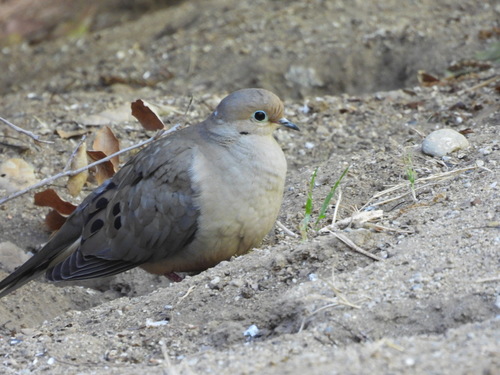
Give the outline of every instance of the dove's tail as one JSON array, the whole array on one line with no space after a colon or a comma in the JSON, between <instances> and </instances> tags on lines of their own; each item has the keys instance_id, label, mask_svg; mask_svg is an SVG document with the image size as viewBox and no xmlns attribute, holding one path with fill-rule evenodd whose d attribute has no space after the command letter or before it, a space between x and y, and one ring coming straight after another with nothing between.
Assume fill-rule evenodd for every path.
<instances>
[{"instance_id":1,"label":"dove's tail","mask_svg":"<svg viewBox=\"0 0 500 375\"><path fill-rule=\"evenodd\" d=\"M12 292L34 279L45 273L49 269L62 260L69 256L76 248L79 241L74 241L76 242L66 248L58 249L53 249L50 242L39 252L32 257L4 279L0 283L0 298Z\"/></svg>"}]
</instances>

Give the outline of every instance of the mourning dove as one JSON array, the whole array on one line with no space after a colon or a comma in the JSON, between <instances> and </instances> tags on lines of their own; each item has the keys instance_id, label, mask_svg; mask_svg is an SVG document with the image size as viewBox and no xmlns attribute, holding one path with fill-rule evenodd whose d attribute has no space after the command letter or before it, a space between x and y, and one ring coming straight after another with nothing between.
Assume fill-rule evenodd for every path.
<instances>
[{"instance_id":1,"label":"mourning dove","mask_svg":"<svg viewBox=\"0 0 500 375\"><path fill-rule=\"evenodd\" d=\"M244 89L235 92L223 99L212 114L203 122L183 129L156 141L137 154L112 177L92 192L78 207L62 227L41 250L0 283L0 298L43 273L50 281L80 280L113 275L138 266L154 274L170 274L176 272L200 272L236 255L240 255L259 245L266 234L272 229L281 205L287 166L284 154L271 133L280 126L298 130L297 126L286 119L282 102L274 93L261 89Z\"/></svg>"}]
</instances>

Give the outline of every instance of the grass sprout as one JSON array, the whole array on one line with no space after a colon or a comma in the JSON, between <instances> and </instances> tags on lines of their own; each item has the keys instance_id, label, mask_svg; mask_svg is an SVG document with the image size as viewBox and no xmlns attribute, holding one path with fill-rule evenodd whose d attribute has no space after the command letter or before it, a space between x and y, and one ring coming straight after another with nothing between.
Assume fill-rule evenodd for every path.
<instances>
[{"instance_id":1,"label":"grass sprout","mask_svg":"<svg viewBox=\"0 0 500 375\"><path fill-rule=\"evenodd\" d=\"M404 160L406 175L410 184L411 193L414 201L417 201L415 190L415 182L417 179L417 173L414 168L412 159L412 155L413 154L409 153L405 155Z\"/></svg>"},{"instance_id":2,"label":"grass sprout","mask_svg":"<svg viewBox=\"0 0 500 375\"><path fill-rule=\"evenodd\" d=\"M317 175L318 167L312 173L307 194L307 198L305 208L305 212L304 217L300 224L300 230L303 241L307 240L307 231L311 217L313 204L313 189L315 185L315 180Z\"/></svg>"},{"instance_id":3,"label":"grass sprout","mask_svg":"<svg viewBox=\"0 0 500 375\"><path fill-rule=\"evenodd\" d=\"M309 183L306 202L305 209L304 217L300 224L300 231L303 241L307 240L307 232L311 219L313 208L313 191L315 184L318 168L318 166L312 174ZM343 172L339 178L335 183L328 194L324 200L322 205L319 211L319 214L314 223L313 229L317 231L319 222L326 217L326 212L331 201L342 180L349 170L348 166Z\"/></svg>"},{"instance_id":4,"label":"grass sprout","mask_svg":"<svg viewBox=\"0 0 500 375\"><path fill-rule=\"evenodd\" d=\"M323 202L322 206L320 210L319 215L315 222L314 226L315 230L318 230L318 225L320 221L326 217L326 211L332 198L340 184L340 183L349 170L348 166L343 172L332 188L331 187L330 191Z\"/></svg>"}]
</instances>

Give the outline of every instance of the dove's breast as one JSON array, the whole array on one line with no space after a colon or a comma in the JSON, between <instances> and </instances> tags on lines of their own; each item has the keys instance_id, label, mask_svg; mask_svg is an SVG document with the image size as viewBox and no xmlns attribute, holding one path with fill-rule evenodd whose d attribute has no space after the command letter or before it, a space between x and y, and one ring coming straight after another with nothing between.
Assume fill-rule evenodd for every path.
<instances>
[{"instance_id":1,"label":"dove's breast","mask_svg":"<svg viewBox=\"0 0 500 375\"><path fill-rule=\"evenodd\" d=\"M162 272L200 271L212 266L235 255L244 254L252 248L259 245L264 237L272 228L276 220L281 205L286 171L286 162L283 152L272 136L248 135L236 143L222 146L217 144L204 148L203 152L195 149L191 174L196 193L195 203L200 210L196 233L193 240L186 248L162 262Z\"/></svg>"}]
</instances>

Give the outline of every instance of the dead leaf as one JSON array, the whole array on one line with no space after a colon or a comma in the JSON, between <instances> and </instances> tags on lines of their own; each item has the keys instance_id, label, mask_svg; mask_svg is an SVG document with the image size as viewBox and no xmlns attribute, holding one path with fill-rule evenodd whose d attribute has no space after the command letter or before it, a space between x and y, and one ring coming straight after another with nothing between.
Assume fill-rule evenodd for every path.
<instances>
[{"instance_id":1,"label":"dead leaf","mask_svg":"<svg viewBox=\"0 0 500 375\"><path fill-rule=\"evenodd\" d=\"M78 174L70 177L69 177L67 185L68 190L70 194L74 197L78 195L82 189L84 185L87 180L89 172L86 170ZM86 144L82 143L75 154L71 164L71 169L76 170L84 167L88 165L87 158L86 148Z\"/></svg>"},{"instance_id":2,"label":"dead leaf","mask_svg":"<svg viewBox=\"0 0 500 375\"><path fill-rule=\"evenodd\" d=\"M111 161L107 161L95 166L96 170L95 177L99 186L105 181L110 178L115 174L115 170L113 165ZM108 156L102 151L87 151L87 155L91 158L92 161L98 161Z\"/></svg>"},{"instance_id":3,"label":"dead leaf","mask_svg":"<svg viewBox=\"0 0 500 375\"><path fill-rule=\"evenodd\" d=\"M426 72L422 70L418 71L418 80L421 85L427 87L436 85L440 83L439 79Z\"/></svg>"},{"instance_id":4,"label":"dead leaf","mask_svg":"<svg viewBox=\"0 0 500 375\"><path fill-rule=\"evenodd\" d=\"M75 210L77 206L60 198L56 191L52 189L47 189L43 191L34 194L34 204L38 206L47 207L52 208L62 215L69 215Z\"/></svg>"},{"instance_id":5,"label":"dead leaf","mask_svg":"<svg viewBox=\"0 0 500 375\"><path fill-rule=\"evenodd\" d=\"M78 129L70 131L66 131L61 129L57 129L56 132L62 139L67 139L75 137L78 137L86 134L90 131L83 129Z\"/></svg>"},{"instance_id":6,"label":"dead leaf","mask_svg":"<svg viewBox=\"0 0 500 375\"><path fill-rule=\"evenodd\" d=\"M107 156L112 155L120 150L119 140L116 137L112 131L108 126L103 126L97 133L95 139L93 143L93 150L98 151L102 151L106 157ZM115 156L110 160L115 171L117 171L119 167L119 157ZM103 158L102 156L98 159L92 159L95 160L99 160Z\"/></svg>"},{"instance_id":7,"label":"dead leaf","mask_svg":"<svg viewBox=\"0 0 500 375\"><path fill-rule=\"evenodd\" d=\"M409 102L404 104L403 106L406 108L411 109L419 109L419 108L424 106L425 102L424 100L420 100L420 101Z\"/></svg>"},{"instance_id":8,"label":"dead leaf","mask_svg":"<svg viewBox=\"0 0 500 375\"><path fill-rule=\"evenodd\" d=\"M478 37L483 40L491 38L495 36L499 36L500 34L500 27L494 27L490 29L480 30L478 33Z\"/></svg>"},{"instance_id":9,"label":"dead leaf","mask_svg":"<svg viewBox=\"0 0 500 375\"><path fill-rule=\"evenodd\" d=\"M52 210L46 215L45 220L45 224L48 230L52 232L59 230L64 224L66 222L67 218L62 215L55 210Z\"/></svg>"},{"instance_id":10,"label":"dead leaf","mask_svg":"<svg viewBox=\"0 0 500 375\"><path fill-rule=\"evenodd\" d=\"M465 136L465 135L475 133L473 132L475 131L470 128L465 128L467 129L460 130L459 133Z\"/></svg>"},{"instance_id":11,"label":"dead leaf","mask_svg":"<svg viewBox=\"0 0 500 375\"><path fill-rule=\"evenodd\" d=\"M150 104L140 99L139 99L131 103L132 114L141 124L146 130L159 130L165 128L165 126L163 122L155 111Z\"/></svg>"},{"instance_id":12,"label":"dead leaf","mask_svg":"<svg viewBox=\"0 0 500 375\"><path fill-rule=\"evenodd\" d=\"M402 89L403 92L411 96L416 96L417 94L414 90L408 89Z\"/></svg>"}]
</instances>

